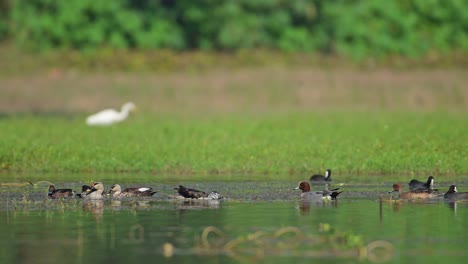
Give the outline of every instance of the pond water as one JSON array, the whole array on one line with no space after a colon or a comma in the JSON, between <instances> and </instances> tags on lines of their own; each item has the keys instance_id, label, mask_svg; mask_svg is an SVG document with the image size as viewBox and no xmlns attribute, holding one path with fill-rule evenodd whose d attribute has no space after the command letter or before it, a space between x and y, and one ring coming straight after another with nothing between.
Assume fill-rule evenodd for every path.
<instances>
[{"instance_id":1,"label":"pond water","mask_svg":"<svg viewBox=\"0 0 468 264\"><path fill-rule=\"evenodd\" d=\"M117 262L144 260L150 262L164 261L168 263L251 263L256 262L273 263L309 263L314 260L324 263L334 263L338 261L348 263L387 263L421 261L437 262L448 261L464 262L468 254L468 221L468 203L451 203L441 200L426 202L395 202L386 200L391 182L372 185L349 184L339 187L344 191L336 202L309 204L303 204L298 200L299 192L292 190L298 183L286 181L267 182L187 182L187 186L203 190L218 190L225 198L219 201L180 201L168 198L178 183L150 183L159 193L149 198L96 201L86 201L78 199L48 199L46 194L48 183L39 183L33 187L5 184L0 187L0 257L2 263ZM79 191L82 183L78 182L57 184L58 188L70 187ZM467 189L465 185L459 185L460 191ZM316 190L325 186L315 186ZM383 200L378 199L383 193Z\"/></svg>"}]
</instances>

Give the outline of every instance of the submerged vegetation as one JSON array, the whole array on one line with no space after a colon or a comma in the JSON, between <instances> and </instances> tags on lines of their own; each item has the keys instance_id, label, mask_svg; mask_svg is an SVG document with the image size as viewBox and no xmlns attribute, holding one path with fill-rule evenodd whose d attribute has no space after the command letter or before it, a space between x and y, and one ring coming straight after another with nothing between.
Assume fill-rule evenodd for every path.
<instances>
[{"instance_id":1,"label":"submerged vegetation","mask_svg":"<svg viewBox=\"0 0 468 264\"><path fill-rule=\"evenodd\" d=\"M23 116L3 117L0 126L2 137L0 151L0 166L3 171L66 172L110 172L185 175L267 175L277 179L285 179L294 174L306 175L332 168L335 173L343 175L416 175L453 176L466 174L468 170L468 136L466 132L467 116L461 113L327 112L323 113L287 113L271 115L242 115L232 114L208 117L168 116L139 114L116 126L100 128L87 127L84 123L84 116Z\"/></svg>"},{"instance_id":2,"label":"submerged vegetation","mask_svg":"<svg viewBox=\"0 0 468 264\"><path fill-rule=\"evenodd\" d=\"M194 254L202 256L211 255L226 255L238 260L245 261L274 256L278 257L283 256L287 256L317 258L333 257L338 258L373 258L373 252L366 251L362 237L351 233L339 232L326 223L319 224L319 234L310 234L297 227L283 227L273 231L258 230L252 233L242 234L232 238L225 232L213 226L206 227L202 232L200 237L196 237L195 244L193 248ZM163 244L163 255L167 257L171 257L176 249L169 243ZM391 251L394 249L390 243L387 249ZM390 256L394 252L387 252Z\"/></svg>"}]
</instances>

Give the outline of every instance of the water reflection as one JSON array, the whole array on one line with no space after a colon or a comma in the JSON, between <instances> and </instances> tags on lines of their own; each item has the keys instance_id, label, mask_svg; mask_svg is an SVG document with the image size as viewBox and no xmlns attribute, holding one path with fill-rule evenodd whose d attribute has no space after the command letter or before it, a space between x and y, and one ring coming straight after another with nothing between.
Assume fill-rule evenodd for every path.
<instances>
[{"instance_id":1,"label":"water reflection","mask_svg":"<svg viewBox=\"0 0 468 264\"><path fill-rule=\"evenodd\" d=\"M129 227L128 235L127 238L126 238L121 241L125 244L140 244L145 242L145 228L140 224L134 224Z\"/></svg>"},{"instance_id":2,"label":"water reflection","mask_svg":"<svg viewBox=\"0 0 468 264\"><path fill-rule=\"evenodd\" d=\"M111 208L115 210L127 210L131 208L132 209L150 209L158 202L156 201L149 200L131 199L122 200L120 199L113 199L109 201L108 202Z\"/></svg>"},{"instance_id":3,"label":"water reflection","mask_svg":"<svg viewBox=\"0 0 468 264\"><path fill-rule=\"evenodd\" d=\"M450 209L452 209L455 213L456 215L457 209L457 202L453 201L455 202L449 202L447 203Z\"/></svg>"},{"instance_id":4,"label":"water reflection","mask_svg":"<svg viewBox=\"0 0 468 264\"><path fill-rule=\"evenodd\" d=\"M338 208L339 201L337 200L327 201L329 202L323 201L309 201L301 200L298 207L301 215L309 215L310 213L311 207L333 207Z\"/></svg>"},{"instance_id":5,"label":"water reflection","mask_svg":"<svg viewBox=\"0 0 468 264\"><path fill-rule=\"evenodd\" d=\"M104 210L104 201L102 200L84 200L83 203L83 210L86 212L91 212L91 215L92 213L94 219L98 221L101 221L103 216Z\"/></svg>"},{"instance_id":6,"label":"water reflection","mask_svg":"<svg viewBox=\"0 0 468 264\"><path fill-rule=\"evenodd\" d=\"M455 215L457 215L459 209L457 208L459 207L463 208L464 207L468 207L468 202L466 201L447 201L446 203L450 209L454 212Z\"/></svg>"},{"instance_id":7,"label":"water reflection","mask_svg":"<svg viewBox=\"0 0 468 264\"><path fill-rule=\"evenodd\" d=\"M118 207L122 206L122 201L120 200L113 200L112 199L111 204L113 207Z\"/></svg>"},{"instance_id":8,"label":"water reflection","mask_svg":"<svg viewBox=\"0 0 468 264\"><path fill-rule=\"evenodd\" d=\"M392 208L394 212L400 212L402 208L403 204L403 202L401 201L393 201L392 204Z\"/></svg>"},{"instance_id":9,"label":"water reflection","mask_svg":"<svg viewBox=\"0 0 468 264\"><path fill-rule=\"evenodd\" d=\"M310 207L311 207L310 203L306 202L300 202L299 204L300 214L303 215L309 215L310 213Z\"/></svg>"},{"instance_id":10,"label":"water reflection","mask_svg":"<svg viewBox=\"0 0 468 264\"><path fill-rule=\"evenodd\" d=\"M188 200L181 200L175 201L177 210L184 210L203 209L218 209L220 206L220 201L218 200L198 200L190 199Z\"/></svg>"},{"instance_id":11,"label":"water reflection","mask_svg":"<svg viewBox=\"0 0 468 264\"><path fill-rule=\"evenodd\" d=\"M135 256L147 259L167 257L166 262L179 263L235 263L235 259L252 262L299 263L317 259L321 262L334 263L339 258L352 258L343 262L356 262L360 257L377 262L392 255L394 260L405 262L421 262L425 260L442 261L449 258L459 262L465 261L467 242L465 235L468 231L465 219L468 215L467 202L409 202L384 200L356 198L347 185L345 196L337 201L323 202L300 202L297 194L287 190L285 194L291 192L291 196L272 197L275 192L265 191L266 200L259 201L243 198L219 201L213 200L167 200L167 194L145 199L124 199L90 200L70 199L56 200L46 199L43 190L40 194L27 196L20 195L0 194L0 232L3 238L0 242L0 257L6 263L37 262L53 263L63 259L75 259L79 262L96 262L133 261ZM329 248L334 248L337 243L362 243L368 252L362 251L337 252L315 247L322 245L322 239L332 243ZM211 226L222 232L218 234L214 231L202 235L206 228ZM296 230L276 237L279 230ZM230 186L234 194L245 189ZM387 243L372 243L372 241L388 241L395 247L389 247ZM345 238L332 236L346 233ZM318 230L318 225L331 227ZM43 256L54 256L53 261ZM249 191L245 197L253 197ZM281 229L285 227L293 227L293 229ZM306 234L301 235L298 230Z\"/></svg>"}]
</instances>

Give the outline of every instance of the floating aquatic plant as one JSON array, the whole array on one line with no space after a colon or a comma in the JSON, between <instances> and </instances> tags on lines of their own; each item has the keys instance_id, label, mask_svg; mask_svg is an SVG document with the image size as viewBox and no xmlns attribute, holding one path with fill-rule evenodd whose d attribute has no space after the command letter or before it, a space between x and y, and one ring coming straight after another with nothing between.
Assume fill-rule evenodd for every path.
<instances>
[{"instance_id":1,"label":"floating aquatic plant","mask_svg":"<svg viewBox=\"0 0 468 264\"><path fill-rule=\"evenodd\" d=\"M271 231L259 230L242 234L235 237L230 237L229 233L216 227L210 226L206 227L199 236L195 238L194 245L192 249L194 254L203 256L210 255L226 255L241 261L262 259L267 256L286 256L320 258L349 258L368 259L374 262L378 262L393 255L393 247L389 242L381 241L376 244L371 243L367 246L364 242L362 236L337 230L327 223L322 223L319 227L318 233L310 233L298 227L284 227ZM164 243L162 250L164 256L170 257L178 251L171 243ZM377 249L384 253L383 257L374 253Z\"/></svg>"}]
</instances>

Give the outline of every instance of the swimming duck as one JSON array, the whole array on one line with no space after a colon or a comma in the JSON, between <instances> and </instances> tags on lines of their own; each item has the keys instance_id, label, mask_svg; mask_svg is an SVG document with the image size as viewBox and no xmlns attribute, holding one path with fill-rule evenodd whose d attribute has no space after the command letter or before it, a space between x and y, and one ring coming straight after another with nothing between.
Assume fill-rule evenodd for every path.
<instances>
[{"instance_id":1,"label":"swimming duck","mask_svg":"<svg viewBox=\"0 0 468 264\"><path fill-rule=\"evenodd\" d=\"M90 116L86 118L86 124L90 126L104 126L111 125L115 123L120 122L124 120L128 117L129 113L136 108L134 103L130 102L128 102L123 105L120 112L117 111L113 109L106 109L99 112Z\"/></svg>"},{"instance_id":2,"label":"swimming duck","mask_svg":"<svg viewBox=\"0 0 468 264\"><path fill-rule=\"evenodd\" d=\"M438 192L434 190L420 189L412 190L408 192L403 192L401 184L393 184L392 189L393 190L388 193L391 193L391 198L394 199L403 199L407 200L422 199L431 199L436 198L440 196Z\"/></svg>"},{"instance_id":3,"label":"swimming duck","mask_svg":"<svg viewBox=\"0 0 468 264\"><path fill-rule=\"evenodd\" d=\"M104 185L100 182L93 182L91 192L85 196L87 197L85 198L92 199L101 199L105 198Z\"/></svg>"},{"instance_id":4,"label":"swimming duck","mask_svg":"<svg viewBox=\"0 0 468 264\"><path fill-rule=\"evenodd\" d=\"M78 194L75 195L80 198L84 198L86 196L92 191L92 187L87 185L83 185L82 188L82 192Z\"/></svg>"},{"instance_id":5,"label":"swimming duck","mask_svg":"<svg viewBox=\"0 0 468 264\"><path fill-rule=\"evenodd\" d=\"M423 190L429 190L433 189L434 179L434 177L433 176L429 176L427 180L427 182L422 182L418 180L414 179L412 179L409 183L410 190L422 189Z\"/></svg>"},{"instance_id":6,"label":"swimming duck","mask_svg":"<svg viewBox=\"0 0 468 264\"><path fill-rule=\"evenodd\" d=\"M333 190L312 191L310 189L310 185L309 183L305 181L301 181L298 185L294 190L302 190L301 197L302 200L310 201L311 200L336 200L337 196L343 191L339 192L338 193L339 188L331 189Z\"/></svg>"},{"instance_id":7,"label":"swimming duck","mask_svg":"<svg viewBox=\"0 0 468 264\"><path fill-rule=\"evenodd\" d=\"M111 194L113 191L113 197L117 198L118 197L124 197L143 196L151 196L155 194L157 192L153 191L151 187L132 187L122 190L120 185L118 184L113 184L111 187L110 191L107 193Z\"/></svg>"},{"instance_id":8,"label":"swimming duck","mask_svg":"<svg viewBox=\"0 0 468 264\"><path fill-rule=\"evenodd\" d=\"M331 170L329 169L327 169L325 173L325 176L316 174L311 176L310 179L311 182L319 182L332 181L331 176Z\"/></svg>"},{"instance_id":9,"label":"swimming duck","mask_svg":"<svg viewBox=\"0 0 468 264\"><path fill-rule=\"evenodd\" d=\"M444 197L445 199L454 201L457 200L468 200L468 192L458 192L457 189L456 185L451 185L448 190L444 195Z\"/></svg>"},{"instance_id":10,"label":"swimming duck","mask_svg":"<svg viewBox=\"0 0 468 264\"><path fill-rule=\"evenodd\" d=\"M214 191L208 193L201 191L195 189L187 188L179 184L179 188L173 188L178 191L179 195L183 196L184 198L201 199L210 199L215 200L220 199L220 195L218 192Z\"/></svg>"},{"instance_id":11,"label":"swimming duck","mask_svg":"<svg viewBox=\"0 0 468 264\"><path fill-rule=\"evenodd\" d=\"M73 193L72 189L55 189L55 186L50 184L48 192L48 196L52 198L69 197L75 196L74 195L74 191Z\"/></svg>"}]
</instances>

